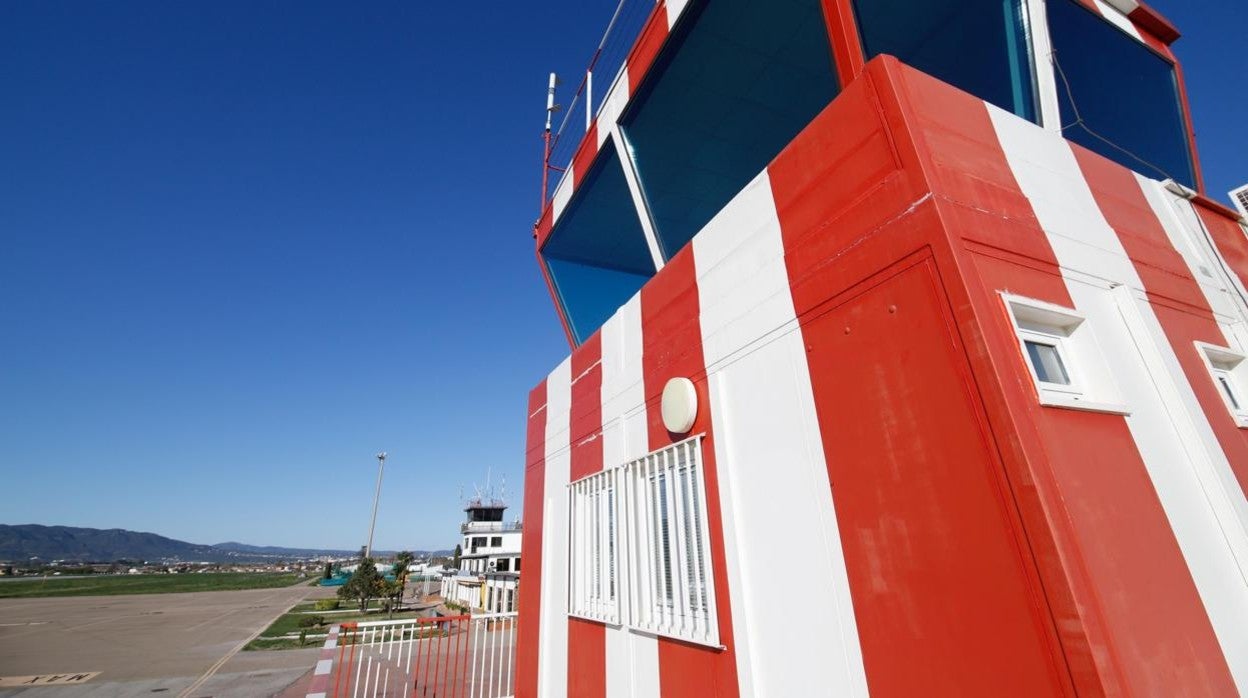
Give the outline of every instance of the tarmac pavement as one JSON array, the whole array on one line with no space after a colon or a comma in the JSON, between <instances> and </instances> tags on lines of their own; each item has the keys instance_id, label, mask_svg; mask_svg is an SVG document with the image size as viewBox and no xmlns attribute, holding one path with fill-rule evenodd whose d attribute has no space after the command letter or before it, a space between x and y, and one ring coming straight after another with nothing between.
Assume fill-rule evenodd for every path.
<instances>
[{"instance_id":1,"label":"tarmac pavement","mask_svg":"<svg viewBox=\"0 0 1248 698\"><path fill-rule=\"evenodd\" d=\"M258 697L277 694L307 672L315 662L319 649L238 653L239 647L298 601L333 594L302 584L278 589L139 595L21 599L0 599L0 677L101 672L87 682L75 685L0 689L0 696L30 698L108 698L160 694L190 698Z\"/></svg>"}]
</instances>

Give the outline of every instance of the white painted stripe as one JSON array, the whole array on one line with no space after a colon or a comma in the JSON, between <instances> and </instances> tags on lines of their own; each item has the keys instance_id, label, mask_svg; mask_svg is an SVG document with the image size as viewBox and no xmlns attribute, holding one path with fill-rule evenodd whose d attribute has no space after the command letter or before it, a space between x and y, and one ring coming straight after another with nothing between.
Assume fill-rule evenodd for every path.
<instances>
[{"instance_id":1,"label":"white painted stripe","mask_svg":"<svg viewBox=\"0 0 1248 698\"><path fill-rule=\"evenodd\" d=\"M336 635L331 634L324 645L323 649L333 649L337 648L338 641Z\"/></svg>"},{"instance_id":2,"label":"white painted stripe","mask_svg":"<svg viewBox=\"0 0 1248 698\"><path fill-rule=\"evenodd\" d=\"M311 693L307 694L306 698L326 698L327 693L323 692L318 692L316 693Z\"/></svg>"},{"instance_id":3,"label":"white painted stripe","mask_svg":"<svg viewBox=\"0 0 1248 698\"><path fill-rule=\"evenodd\" d=\"M554 192L552 200L552 225L557 221L571 199L574 178L573 171L573 166L570 162L567 169L563 174Z\"/></svg>"},{"instance_id":4,"label":"white painted stripe","mask_svg":"<svg viewBox=\"0 0 1248 698\"><path fill-rule=\"evenodd\" d=\"M1055 72L1051 59L1053 51L1047 15L1046 3L1050 1L1065 2L1069 0L1031 0L1025 4L1029 31L1034 54L1039 59L1035 71L1037 106L1042 126L1050 130L1061 132L1062 120Z\"/></svg>"},{"instance_id":5,"label":"white painted stripe","mask_svg":"<svg viewBox=\"0 0 1248 698\"><path fill-rule=\"evenodd\" d=\"M1134 298L1142 294L1142 284L1113 229L1103 217L1069 145L1064 139L988 104L991 119L1017 182L1029 200L1058 260L1070 296L1107 357L1109 371L1131 411L1127 423L1195 583L1240 693L1248 690L1248 589L1217 511L1220 505L1209 498L1207 460L1193 444L1192 425L1204 416L1189 415L1185 420L1165 395L1191 389L1177 368L1177 361L1151 306L1148 302L1122 303L1124 292ZM1125 284L1130 291L1111 292L1111 286Z\"/></svg>"},{"instance_id":6,"label":"white painted stripe","mask_svg":"<svg viewBox=\"0 0 1248 698\"><path fill-rule=\"evenodd\" d=\"M703 350L708 371L728 583L741 696L834 695L867 695L867 684L804 347L797 324L784 258L783 242L769 180L765 171L740 192L692 241L700 297ZM777 571L792 567L793 560L801 560L801 577L817 581L817 593L802 595L800 621L768 602L790 593L777 586Z\"/></svg>"},{"instance_id":7,"label":"white painted stripe","mask_svg":"<svg viewBox=\"0 0 1248 698\"><path fill-rule=\"evenodd\" d=\"M1109 4L1104 0L1093 0L1097 8L1104 17L1111 23L1138 40L1142 41L1142 37L1139 31L1131 21L1127 18L1125 14Z\"/></svg>"},{"instance_id":8,"label":"white painted stripe","mask_svg":"<svg viewBox=\"0 0 1248 698\"><path fill-rule=\"evenodd\" d=\"M314 675L320 675L329 674L331 670L333 661L332 659L322 659L317 662L314 672Z\"/></svg>"},{"instance_id":9,"label":"white painted stripe","mask_svg":"<svg viewBox=\"0 0 1248 698\"><path fill-rule=\"evenodd\" d=\"M1129 14L1140 7L1139 3L1134 0L1106 0L1107 3L1124 15L1131 15Z\"/></svg>"},{"instance_id":10,"label":"white painted stripe","mask_svg":"<svg viewBox=\"0 0 1248 698\"><path fill-rule=\"evenodd\" d=\"M1218 263L1209 259L1219 253L1209 246L1188 202L1167 191L1162 184L1136 174L1137 182L1174 247L1184 259L1211 309L1225 320L1218 323L1222 346L1243 351L1246 347L1235 336L1229 325L1243 322L1242 312L1225 285L1229 282ZM1192 426L1204 447L1205 467L1198 472L1204 476L1206 491L1238 561L1241 572L1248 572L1248 502L1228 459L1182 368L1175 357L1170 369L1179 380L1178 395L1192 419ZM1197 347L1182 347L1186 351L1198 352ZM1167 342L1167 337L1158 337L1158 342Z\"/></svg>"},{"instance_id":11,"label":"white painted stripe","mask_svg":"<svg viewBox=\"0 0 1248 698\"><path fill-rule=\"evenodd\" d=\"M600 150L608 137L615 128L619 117L627 103L629 98L629 81L627 65L622 64L609 93L600 108L596 123L598 146Z\"/></svg>"},{"instance_id":12,"label":"white painted stripe","mask_svg":"<svg viewBox=\"0 0 1248 698\"><path fill-rule=\"evenodd\" d=\"M1211 246L1205 234L1202 222L1198 220L1190 203L1166 189L1163 184L1136 173L1132 173L1170 240L1172 246L1184 259L1192 275L1200 285L1202 293L1215 315L1222 321L1235 321L1243 312L1233 295L1237 290L1231 285L1237 283L1237 279L1227 277L1217 260L1218 252Z\"/></svg>"},{"instance_id":13,"label":"white painted stripe","mask_svg":"<svg viewBox=\"0 0 1248 698\"><path fill-rule=\"evenodd\" d=\"M622 129L616 125L612 134L622 165L626 182L637 218L641 225L643 234L653 263L656 270L661 270L665 264L655 228L641 186L640 177L633 159L629 154L631 150Z\"/></svg>"},{"instance_id":14,"label":"white painted stripe","mask_svg":"<svg viewBox=\"0 0 1248 698\"><path fill-rule=\"evenodd\" d=\"M548 377L546 385L547 398L546 411L542 558L538 690L538 695L558 698L567 695L568 674L567 669L568 657L567 548L568 544L566 487L570 477L570 450L569 445L571 389L571 358L567 357Z\"/></svg>"},{"instance_id":15,"label":"white painted stripe","mask_svg":"<svg viewBox=\"0 0 1248 698\"><path fill-rule=\"evenodd\" d=\"M666 5L666 10L669 30L675 25L685 10L688 4L688 0L669 0Z\"/></svg>"},{"instance_id":16,"label":"white painted stripe","mask_svg":"<svg viewBox=\"0 0 1248 698\"><path fill-rule=\"evenodd\" d=\"M602 352L603 449L604 467L610 467L644 456L649 450L642 361L643 347L640 296L636 294L604 324L601 332ZM658 641L652 636L633 633L622 627L607 626L605 632L606 698L628 698L659 695Z\"/></svg>"}]
</instances>

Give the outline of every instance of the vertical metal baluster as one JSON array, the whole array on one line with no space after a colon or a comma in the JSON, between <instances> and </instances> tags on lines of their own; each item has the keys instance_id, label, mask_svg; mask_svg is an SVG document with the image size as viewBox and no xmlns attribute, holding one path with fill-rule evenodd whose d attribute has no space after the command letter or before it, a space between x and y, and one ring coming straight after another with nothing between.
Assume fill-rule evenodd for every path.
<instances>
[{"instance_id":1,"label":"vertical metal baluster","mask_svg":"<svg viewBox=\"0 0 1248 698\"><path fill-rule=\"evenodd\" d=\"M683 478L679 448L669 451L669 460L673 466L669 482L673 494L669 500L675 507L669 507L669 514L673 514L674 526L669 521L669 531L674 535L670 536L676 544L672 561L673 575L678 593L673 598L680 633L687 633L690 614L689 586L690 582L686 562L689 551L686 536L686 525L683 486Z\"/></svg>"},{"instance_id":2,"label":"vertical metal baluster","mask_svg":"<svg viewBox=\"0 0 1248 698\"><path fill-rule=\"evenodd\" d=\"M686 510L690 520L689 532L692 537L689 543L689 553L694 574L690 589L691 597L691 606L694 610L693 617L693 632L700 638L705 630L704 608L703 604L705 577L699 521L699 509L696 502L697 488L694 442L685 442L684 447L687 466Z\"/></svg>"}]
</instances>

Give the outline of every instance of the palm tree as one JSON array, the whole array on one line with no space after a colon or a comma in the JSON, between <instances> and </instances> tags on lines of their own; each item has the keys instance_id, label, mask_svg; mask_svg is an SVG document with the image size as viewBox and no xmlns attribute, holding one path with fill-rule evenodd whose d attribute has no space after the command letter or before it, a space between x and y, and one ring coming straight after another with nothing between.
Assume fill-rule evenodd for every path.
<instances>
[{"instance_id":1,"label":"palm tree","mask_svg":"<svg viewBox=\"0 0 1248 698\"><path fill-rule=\"evenodd\" d=\"M409 551L402 551L395 556L395 573L396 581L393 601L391 605L391 609L400 603L405 592L407 579L409 572L408 568L414 561L414 555Z\"/></svg>"}]
</instances>

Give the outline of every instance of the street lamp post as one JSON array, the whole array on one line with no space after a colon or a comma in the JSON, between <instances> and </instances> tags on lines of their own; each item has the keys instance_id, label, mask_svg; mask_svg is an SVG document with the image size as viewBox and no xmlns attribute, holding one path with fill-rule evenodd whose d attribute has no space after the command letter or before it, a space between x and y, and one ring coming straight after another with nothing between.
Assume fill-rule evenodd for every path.
<instances>
[{"instance_id":1,"label":"street lamp post","mask_svg":"<svg viewBox=\"0 0 1248 698\"><path fill-rule=\"evenodd\" d=\"M385 460L387 456L387 452L380 452L376 456L379 462L379 468L377 480L368 540L365 550L364 557L366 558L371 556L371 550L381 488Z\"/></svg>"}]
</instances>

